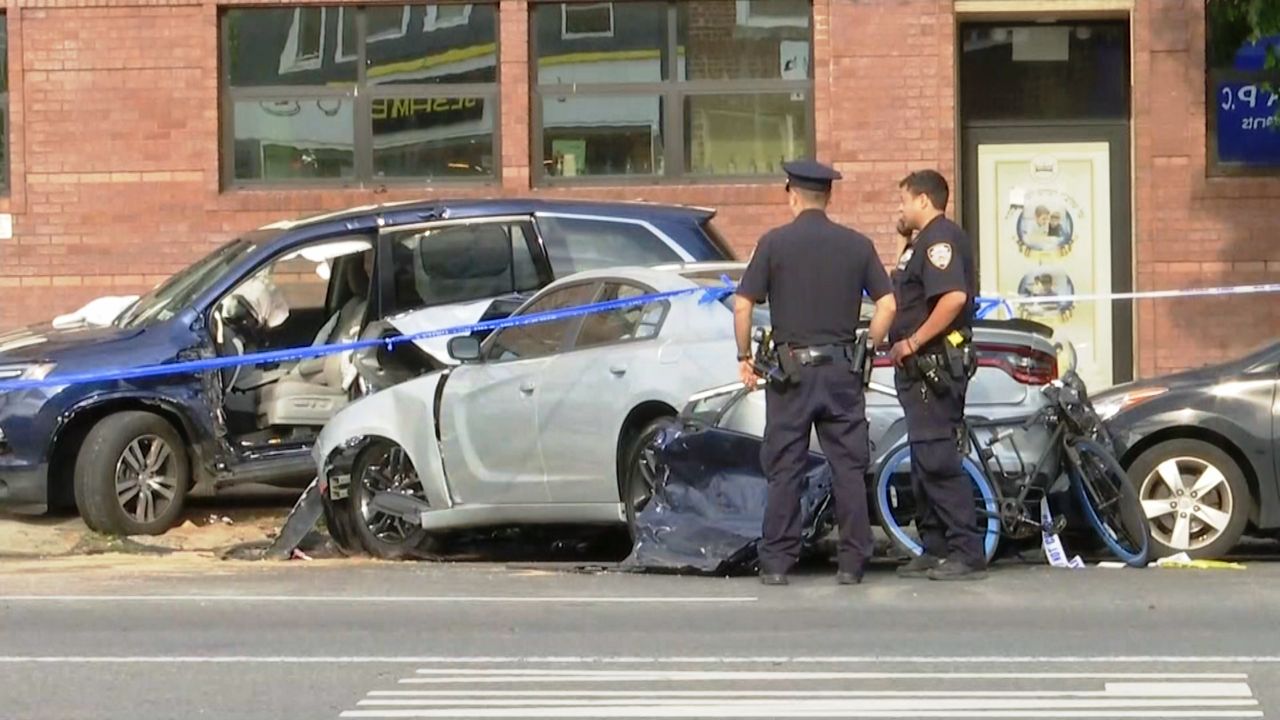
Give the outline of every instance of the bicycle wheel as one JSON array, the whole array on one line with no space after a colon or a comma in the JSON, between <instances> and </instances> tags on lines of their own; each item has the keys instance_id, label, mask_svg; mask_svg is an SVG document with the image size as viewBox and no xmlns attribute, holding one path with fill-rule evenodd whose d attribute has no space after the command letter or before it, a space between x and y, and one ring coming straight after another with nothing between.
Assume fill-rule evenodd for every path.
<instances>
[{"instance_id":1,"label":"bicycle wheel","mask_svg":"<svg viewBox=\"0 0 1280 720\"><path fill-rule=\"evenodd\" d=\"M910 461L910 447L905 445L889 455L876 478L874 504L881 527L899 549L913 556L922 555L923 547L915 532L908 529L915 517L915 502L911 484ZM983 534L984 552L988 563L994 558L1000 539L1000 525L997 496L991 484L977 464L966 456L962 465L974 486L974 496L979 529Z\"/></svg>"},{"instance_id":2,"label":"bicycle wheel","mask_svg":"<svg viewBox=\"0 0 1280 720\"><path fill-rule=\"evenodd\" d=\"M1073 492L1086 519L1110 551L1120 560L1133 567L1144 567L1147 563L1150 550L1149 529L1139 497L1127 474L1111 452L1097 442L1083 438L1075 441L1074 446L1080 457L1080 467L1070 467Z\"/></svg>"}]
</instances>

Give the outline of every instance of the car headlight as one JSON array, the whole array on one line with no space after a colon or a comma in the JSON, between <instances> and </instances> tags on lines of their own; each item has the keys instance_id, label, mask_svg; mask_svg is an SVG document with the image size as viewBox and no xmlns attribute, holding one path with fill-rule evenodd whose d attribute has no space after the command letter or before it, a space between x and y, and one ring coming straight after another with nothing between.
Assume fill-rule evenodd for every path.
<instances>
[{"instance_id":1,"label":"car headlight","mask_svg":"<svg viewBox=\"0 0 1280 720\"><path fill-rule=\"evenodd\" d=\"M1110 419L1120 412L1124 410L1161 395L1167 392L1169 388L1161 387L1148 387L1126 392L1118 393L1105 398L1093 401L1094 408L1101 419L1105 421Z\"/></svg>"},{"instance_id":2,"label":"car headlight","mask_svg":"<svg viewBox=\"0 0 1280 720\"><path fill-rule=\"evenodd\" d=\"M43 380L56 368L56 363L26 363L24 364L0 365L0 381L9 380Z\"/></svg>"}]
</instances>

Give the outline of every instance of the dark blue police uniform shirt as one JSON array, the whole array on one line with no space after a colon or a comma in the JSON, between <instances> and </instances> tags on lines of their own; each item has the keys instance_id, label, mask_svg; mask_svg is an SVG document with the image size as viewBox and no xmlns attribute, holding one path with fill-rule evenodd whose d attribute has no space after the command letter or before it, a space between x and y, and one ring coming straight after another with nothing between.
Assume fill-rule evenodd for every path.
<instances>
[{"instance_id":1,"label":"dark blue police uniform shirt","mask_svg":"<svg viewBox=\"0 0 1280 720\"><path fill-rule=\"evenodd\" d=\"M904 252L893 274L897 310L890 332L890 342L906 339L925 322L940 296L953 291L965 292L968 297L965 307L946 331L972 327L976 297L976 275L972 242L963 229L945 217L939 215L922 230Z\"/></svg>"},{"instance_id":2,"label":"dark blue police uniform shirt","mask_svg":"<svg viewBox=\"0 0 1280 720\"><path fill-rule=\"evenodd\" d=\"M769 231L761 239L742 277L737 293L756 302L768 302L775 343L803 346L853 342L858 328L864 290L875 301L892 292L892 285L870 239L861 233L833 222L820 210L805 210L788 224Z\"/></svg>"}]
</instances>

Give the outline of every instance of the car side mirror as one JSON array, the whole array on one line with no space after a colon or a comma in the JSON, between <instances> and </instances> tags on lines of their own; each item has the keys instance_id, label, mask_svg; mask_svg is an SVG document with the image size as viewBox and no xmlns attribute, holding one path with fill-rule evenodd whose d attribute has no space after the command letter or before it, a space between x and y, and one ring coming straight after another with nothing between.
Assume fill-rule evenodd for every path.
<instances>
[{"instance_id":1,"label":"car side mirror","mask_svg":"<svg viewBox=\"0 0 1280 720\"><path fill-rule=\"evenodd\" d=\"M460 362L475 362L481 360L481 344L478 338L469 335L454 337L448 341L447 350L450 357Z\"/></svg>"}]
</instances>

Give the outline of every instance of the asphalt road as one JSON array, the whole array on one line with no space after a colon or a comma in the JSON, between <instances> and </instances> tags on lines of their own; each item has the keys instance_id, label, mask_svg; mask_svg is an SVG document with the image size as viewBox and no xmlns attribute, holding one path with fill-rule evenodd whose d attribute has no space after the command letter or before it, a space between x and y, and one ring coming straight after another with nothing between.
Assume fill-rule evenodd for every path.
<instances>
[{"instance_id":1,"label":"asphalt road","mask_svg":"<svg viewBox=\"0 0 1280 720\"><path fill-rule=\"evenodd\" d=\"M228 564L181 572L7 571L0 579L0 717L40 719L514 717L1259 717L1280 713L1280 565L1258 562L1243 570L1055 570L1042 566L998 567L985 583L944 584L896 579L889 568L875 569L862 587L837 587L828 568L812 568L787 587L765 588L751 578L720 579L582 572L495 563L421 564Z\"/></svg>"}]
</instances>

